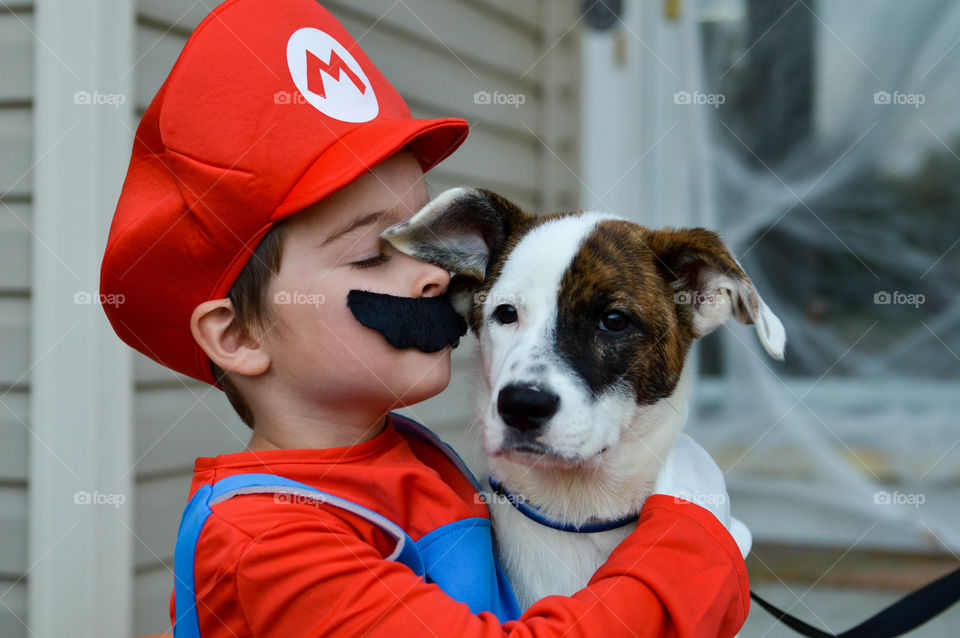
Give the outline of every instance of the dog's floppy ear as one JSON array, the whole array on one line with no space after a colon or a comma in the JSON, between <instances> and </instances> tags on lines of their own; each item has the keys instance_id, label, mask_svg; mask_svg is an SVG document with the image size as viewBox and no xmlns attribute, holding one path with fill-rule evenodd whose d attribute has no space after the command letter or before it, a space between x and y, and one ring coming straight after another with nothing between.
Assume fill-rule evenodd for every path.
<instances>
[{"instance_id":1,"label":"dog's floppy ear","mask_svg":"<svg viewBox=\"0 0 960 638\"><path fill-rule=\"evenodd\" d=\"M654 254L654 262L675 292L674 297L678 312L688 315L696 338L711 333L732 315L743 324L754 324L759 338L766 351L776 359L783 360L786 337L782 323L763 301L737 260L717 234L703 228L681 229L666 228L649 232L647 244Z\"/></svg>"},{"instance_id":2,"label":"dog's floppy ear","mask_svg":"<svg viewBox=\"0 0 960 638\"><path fill-rule=\"evenodd\" d=\"M489 273L490 266L496 262L513 230L530 216L496 193L477 188L459 187L445 191L432 200L407 221L387 228L379 235L400 251L451 271L472 285L479 285Z\"/></svg>"}]
</instances>

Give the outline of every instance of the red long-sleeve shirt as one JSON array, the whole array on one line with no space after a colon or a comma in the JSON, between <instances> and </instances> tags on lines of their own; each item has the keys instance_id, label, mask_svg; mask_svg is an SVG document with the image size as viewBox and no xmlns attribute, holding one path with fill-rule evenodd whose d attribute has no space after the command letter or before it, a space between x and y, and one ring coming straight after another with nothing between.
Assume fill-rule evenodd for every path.
<instances>
[{"instance_id":1,"label":"red long-sleeve shirt","mask_svg":"<svg viewBox=\"0 0 960 638\"><path fill-rule=\"evenodd\" d=\"M645 503L637 529L616 548L585 588L570 597L550 596L532 605L519 620L501 624L492 613L475 614L400 563L385 559L397 542L370 522L345 510L272 494L247 494L214 505L198 541L194 566L200 628L203 638L276 638L360 636L396 638L409 635L465 638L497 636L708 637L733 636L745 621L750 602L746 569L734 540L709 511L656 494ZM296 449L238 453L196 460L191 496L200 486L240 472L268 472L303 482L376 511L400 525L414 541L442 525L468 517L488 517L486 505L477 498L474 487L440 450L415 436L397 431L388 417L386 428L372 440L350 447L314 450ZM171 596L171 619L176 617Z\"/></svg>"}]
</instances>

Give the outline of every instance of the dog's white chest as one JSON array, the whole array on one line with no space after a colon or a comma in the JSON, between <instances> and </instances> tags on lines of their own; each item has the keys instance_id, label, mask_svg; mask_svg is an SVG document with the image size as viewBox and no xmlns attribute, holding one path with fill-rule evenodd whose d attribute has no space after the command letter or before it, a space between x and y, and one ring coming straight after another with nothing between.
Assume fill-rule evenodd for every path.
<instances>
[{"instance_id":1,"label":"dog's white chest","mask_svg":"<svg viewBox=\"0 0 960 638\"><path fill-rule=\"evenodd\" d=\"M581 534L559 531L540 524L522 514L502 498L488 494L491 515L496 533L498 557L514 590L521 608L525 609L539 599L549 595L571 595L584 587L596 571L607 559L615 547L635 529L635 523L604 532Z\"/></svg>"}]
</instances>

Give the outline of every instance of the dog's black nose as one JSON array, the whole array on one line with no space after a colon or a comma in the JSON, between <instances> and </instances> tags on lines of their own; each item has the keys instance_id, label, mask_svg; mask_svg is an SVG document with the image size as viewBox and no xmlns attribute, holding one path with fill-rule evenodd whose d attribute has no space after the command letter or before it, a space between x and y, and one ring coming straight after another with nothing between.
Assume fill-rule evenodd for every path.
<instances>
[{"instance_id":1,"label":"dog's black nose","mask_svg":"<svg viewBox=\"0 0 960 638\"><path fill-rule=\"evenodd\" d=\"M531 384L509 384L498 393L497 409L504 422L509 426L525 432L537 428L545 422L556 413L560 402L560 397L552 392L541 389Z\"/></svg>"}]
</instances>

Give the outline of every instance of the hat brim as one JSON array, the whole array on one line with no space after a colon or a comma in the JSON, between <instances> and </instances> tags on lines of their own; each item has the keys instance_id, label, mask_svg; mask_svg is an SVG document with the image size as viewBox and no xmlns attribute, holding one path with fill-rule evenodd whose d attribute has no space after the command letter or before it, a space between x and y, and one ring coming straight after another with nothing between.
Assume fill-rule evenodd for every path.
<instances>
[{"instance_id":1,"label":"hat brim","mask_svg":"<svg viewBox=\"0 0 960 638\"><path fill-rule=\"evenodd\" d=\"M423 171L427 171L455 151L466 138L468 131L467 121L459 118L379 120L358 128L339 139L322 153L293 186L274 212L270 222L277 222L322 199L353 181L406 146L410 147L416 154Z\"/></svg>"}]
</instances>

